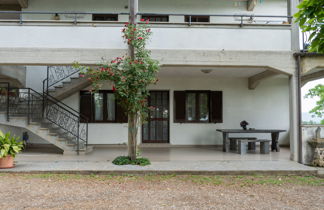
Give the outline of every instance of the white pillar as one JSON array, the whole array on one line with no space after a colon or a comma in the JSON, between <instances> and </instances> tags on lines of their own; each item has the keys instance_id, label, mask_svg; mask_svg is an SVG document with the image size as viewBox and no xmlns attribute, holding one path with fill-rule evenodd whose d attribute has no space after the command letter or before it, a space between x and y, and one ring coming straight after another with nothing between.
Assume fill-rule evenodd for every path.
<instances>
[{"instance_id":1,"label":"white pillar","mask_svg":"<svg viewBox=\"0 0 324 210\"><path fill-rule=\"evenodd\" d=\"M298 131L299 127L298 118L298 99L297 95L298 93L296 83L297 85L297 76L294 72L294 75L290 76L289 80L290 90L289 104L290 104L290 153L290 159L294 161L298 161Z\"/></svg>"},{"instance_id":2,"label":"white pillar","mask_svg":"<svg viewBox=\"0 0 324 210\"><path fill-rule=\"evenodd\" d=\"M301 110L300 107L301 106L300 102L300 98L299 96L300 92L299 70L296 61L296 65L294 73L289 79L290 87L290 159L294 161L298 161L299 154L300 152L299 147L302 145L299 145L299 136L301 135L299 126L301 122L300 121ZM292 53L299 52L300 50L299 28L298 23L295 23L294 18L291 22L291 47ZM288 11L287 14L292 17L298 10L297 6L298 6L300 0L287 0L287 7Z\"/></svg>"}]
</instances>

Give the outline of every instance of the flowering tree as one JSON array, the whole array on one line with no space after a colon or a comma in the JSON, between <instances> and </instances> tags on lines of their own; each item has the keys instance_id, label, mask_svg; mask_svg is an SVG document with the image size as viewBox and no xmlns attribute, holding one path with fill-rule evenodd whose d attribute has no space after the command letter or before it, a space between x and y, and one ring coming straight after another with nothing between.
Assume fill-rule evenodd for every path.
<instances>
[{"instance_id":1,"label":"flowering tree","mask_svg":"<svg viewBox=\"0 0 324 210\"><path fill-rule=\"evenodd\" d=\"M147 116L149 110L147 100L149 93L147 88L150 84L154 84L158 81L156 75L159 69L159 65L158 62L150 57L150 51L145 48L150 36L152 32L148 25L148 21L142 19L140 24L132 24L126 23L124 28L122 29L124 41L133 49L133 54L130 53L122 57L118 57L110 62L102 64L99 64L99 68L85 68L82 72L92 83L94 91L99 90L103 82L110 81L113 83L112 88L115 94L117 101L124 109L128 117L128 155L131 160L135 160L137 152L137 143L138 129L142 122Z\"/></svg>"}]
</instances>

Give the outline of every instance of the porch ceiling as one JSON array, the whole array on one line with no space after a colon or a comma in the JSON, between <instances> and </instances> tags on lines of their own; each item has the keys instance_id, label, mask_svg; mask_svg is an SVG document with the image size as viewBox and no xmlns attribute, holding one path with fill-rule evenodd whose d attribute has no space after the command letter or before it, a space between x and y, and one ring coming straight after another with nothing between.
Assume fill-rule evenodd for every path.
<instances>
[{"instance_id":1,"label":"porch ceiling","mask_svg":"<svg viewBox=\"0 0 324 210\"><path fill-rule=\"evenodd\" d=\"M253 76L261 73L267 70L266 68L244 67L162 67L159 73L160 78L161 77L224 77L245 78L249 78ZM211 72L207 73L203 73L202 70L208 70Z\"/></svg>"}]
</instances>

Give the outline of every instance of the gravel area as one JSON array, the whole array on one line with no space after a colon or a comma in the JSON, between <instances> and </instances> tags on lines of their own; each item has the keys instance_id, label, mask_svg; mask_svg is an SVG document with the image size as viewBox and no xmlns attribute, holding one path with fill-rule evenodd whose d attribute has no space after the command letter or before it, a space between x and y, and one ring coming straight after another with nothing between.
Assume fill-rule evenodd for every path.
<instances>
[{"instance_id":1,"label":"gravel area","mask_svg":"<svg viewBox=\"0 0 324 210\"><path fill-rule=\"evenodd\" d=\"M0 203L1 209L324 209L324 179L313 177L292 177L278 176L274 177L260 176L196 176L182 175L175 176L171 175L121 176L72 175L34 174L0 174Z\"/></svg>"}]
</instances>

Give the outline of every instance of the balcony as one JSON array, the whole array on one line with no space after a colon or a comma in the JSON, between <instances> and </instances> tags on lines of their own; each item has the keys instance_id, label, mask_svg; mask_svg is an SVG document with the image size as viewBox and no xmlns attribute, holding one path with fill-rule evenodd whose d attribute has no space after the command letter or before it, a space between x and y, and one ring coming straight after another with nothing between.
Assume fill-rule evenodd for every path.
<instances>
[{"instance_id":1,"label":"balcony","mask_svg":"<svg viewBox=\"0 0 324 210\"><path fill-rule=\"evenodd\" d=\"M213 50L284 51L290 51L290 30L289 17L285 16L262 15L250 16L246 15L224 14L162 14L140 13L139 16L154 16L152 15L168 16L169 22L151 22L153 34L151 41L148 46L151 49L169 49L188 50L192 49L201 50ZM128 17L128 13L78 13L56 12L46 12L14 11L8 12L0 11L0 14L18 15L19 19L0 19L2 38L0 41L0 48L80 48L103 49L127 49L121 37L121 30ZM98 20L93 18L95 14L104 17L118 17L115 21ZM194 18L200 16L208 16L208 22L193 22Z\"/></svg>"}]
</instances>

